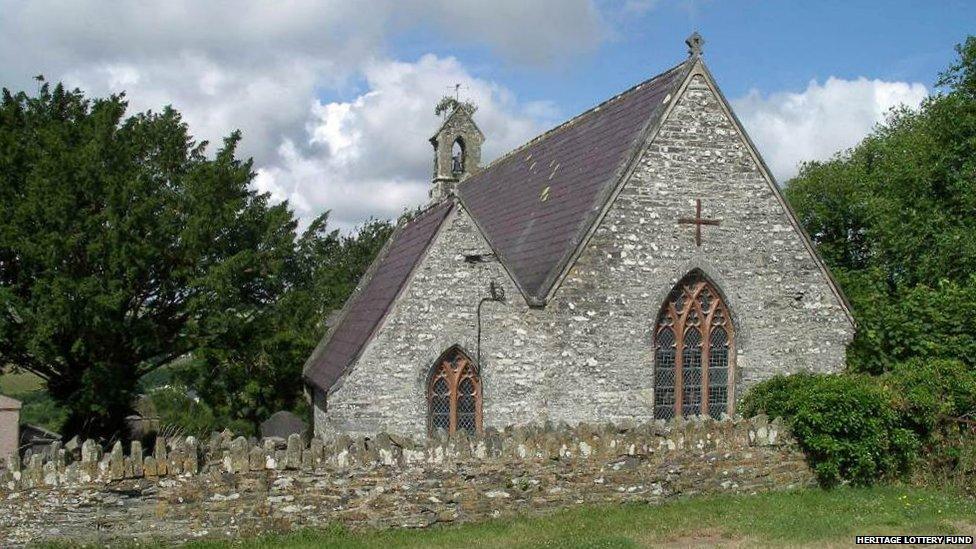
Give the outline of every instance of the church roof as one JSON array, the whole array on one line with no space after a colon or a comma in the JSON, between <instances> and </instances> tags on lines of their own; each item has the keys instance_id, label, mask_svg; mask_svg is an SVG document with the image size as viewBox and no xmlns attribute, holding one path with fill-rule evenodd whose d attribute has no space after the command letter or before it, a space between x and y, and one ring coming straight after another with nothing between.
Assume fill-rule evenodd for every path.
<instances>
[{"instance_id":1,"label":"church roof","mask_svg":"<svg viewBox=\"0 0 976 549\"><path fill-rule=\"evenodd\" d=\"M647 131L660 121L671 95L677 90L693 63L686 61L618 95L540 136L492 163L460 184L458 192L461 200L531 305L543 306L548 293L629 166L636 158Z\"/></svg>"},{"instance_id":2,"label":"church roof","mask_svg":"<svg viewBox=\"0 0 976 549\"><path fill-rule=\"evenodd\" d=\"M453 201L445 201L428 209L407 223L401 224L393 234L361 281L357 289L347 302L336 325L329 334L319 345L305 364L304 375L307 380L321 388L330 388L355 358L372 335L429 245L441 224L453 207Z\"/></svg>"}]
</instances>

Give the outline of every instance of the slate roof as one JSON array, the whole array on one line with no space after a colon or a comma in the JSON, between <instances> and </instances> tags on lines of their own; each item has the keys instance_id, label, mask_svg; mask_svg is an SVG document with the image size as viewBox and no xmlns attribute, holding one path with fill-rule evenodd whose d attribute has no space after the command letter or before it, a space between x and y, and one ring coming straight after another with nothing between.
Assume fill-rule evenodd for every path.
<instances>
[{"instance_id":1,"label":"slate roof","mask_svg":"<svg viewBox=\"0 0 976 549\"><path fill-rule=\"evenodd\" d=\"M331 387L355 359L380 323L416 265L425 252L440 226L455 204L451 201L445 201L430 208L396 230L360 283L357 289L347 302L336 325L329 334L319 345L305 364L304 375L309 382L323 389Z\"/></svg>"},{"instance_id":2,"label":"slate roof","mask_svg":"<svg viewBox=\"0 0 976 549\"><path fill-rule=\"evenodd\" d=\"M692 65L689 60L628 90L542 135L491 164L459 185L459 197L532 306L544 305L547 295L638 151L647 131L659 122L666 107L665 99L677 90Z\"/></svg>"}]
</instances>

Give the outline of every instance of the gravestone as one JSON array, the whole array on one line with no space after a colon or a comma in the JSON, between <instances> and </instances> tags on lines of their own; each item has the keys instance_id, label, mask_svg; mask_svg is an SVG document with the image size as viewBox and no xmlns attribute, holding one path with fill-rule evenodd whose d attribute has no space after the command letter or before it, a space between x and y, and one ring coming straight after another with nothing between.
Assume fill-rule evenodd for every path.
<instances>
[{"instance_id":1,"label":"gravestone","mask_svg":"<svg viewBox=\"0 0 976 549\"><path fill-rule=\"evenodd\" d=\"M5 463L8 456L15 454L18 450L20 437L19 426L21 403L14 399L0 395L0 464Z\"/></svg>"},{"instance_id":2,"label":"gravestone","mask_svg":"<svg viewBox=\"0 0 976 549\"><path fill-rule=\"evenodd\" d=\"M270 438L274 437L283 439L287 439L289 435L294 434L304 436L306 429L306 424L299 416L287 411L280 411L273 414L259 426L262 438Z\"/></svg>"}]
</instances>

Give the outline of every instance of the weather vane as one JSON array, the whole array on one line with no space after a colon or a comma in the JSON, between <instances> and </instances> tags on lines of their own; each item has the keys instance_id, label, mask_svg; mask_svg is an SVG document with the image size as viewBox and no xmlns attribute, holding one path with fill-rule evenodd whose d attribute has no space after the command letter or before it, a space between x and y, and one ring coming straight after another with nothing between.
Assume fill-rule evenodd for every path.
<instances>
[{"instance_id":1,"label":"weather vane","mask_svg":"<svg viewBox=\"0 0 976 549\"><path fill-rule=\"evenodd\" d=\"M462 83L458 82L459 83L456 83L452 86L448 86L449 89L453 87L454 91L455 98L454 98L459 104L460 102L460 91L462 87L466 89L467 87L466 86L462 86Z\"/></svg>"}]
</instances>

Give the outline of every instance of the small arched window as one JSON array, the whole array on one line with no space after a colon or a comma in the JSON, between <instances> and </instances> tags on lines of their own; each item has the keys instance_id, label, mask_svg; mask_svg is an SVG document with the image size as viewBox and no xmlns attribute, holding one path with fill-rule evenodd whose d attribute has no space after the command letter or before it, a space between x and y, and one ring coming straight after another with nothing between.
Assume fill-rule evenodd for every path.
<instances>
[{"instance_id":1,"label":"small arched window","mask_svg":"<svg viewBox=\"0 0 976 549\"><path fill-rule=\"evenodd\" d=\"M451 157L452 155L452 174L459 175L465 172L465 147L464 140L459 136L454 142L452 146Z\"/></svg>"},{"instance_id":2,"label":"small arched window","mask_svg":"<svg viewBox=\"0 0 976 549\"><path fill-rule=\"evenodd\" d=\"M655 329L654 412L656 419L668 419L675 416L708 415L717 418L723 413L732 413L731 388L731 364L733 332L729 311L716 288L706 280L701 272L696 270L685 277L674 288L663 306Z\"/></svg>"},{"instance_id":3,"label":"small arched window","mask_svg":"<svg viewBox=\"0 0 976 549\"><path fill-rule=\"evenodd\" d=\"M465 431L471 435L482 432L482 415L481 380L476 367L467 355L456 346L443 354L433 367L428 384L428 430L432 436L440 428L449 433Z\"/></svg>"}]
</instances>

